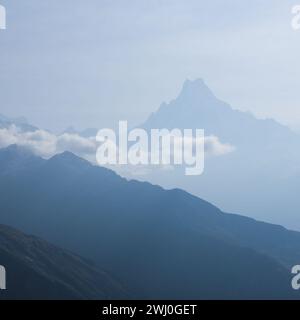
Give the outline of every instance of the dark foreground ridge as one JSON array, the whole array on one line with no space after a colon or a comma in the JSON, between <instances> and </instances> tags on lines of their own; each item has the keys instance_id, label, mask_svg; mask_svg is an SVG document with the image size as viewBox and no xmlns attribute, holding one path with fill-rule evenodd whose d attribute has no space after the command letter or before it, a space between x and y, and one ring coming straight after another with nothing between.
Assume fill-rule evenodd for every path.
<instances>
[{"instance_id":1,"label":"dark foreground ridge","mask_svg":"<svg viewBox=\"0 0 300 320\"><path fill-rule=\"evenodd\" d=\"M120 284L113 280L107 273L100 270L90 262L68 251L61 249L33 236L26 235L10 227L0 225L0 264L6 267L6 284L7 290L0 290L0 299L105 299L113 299L128 298Z\"/></svg>"}]
</instances>

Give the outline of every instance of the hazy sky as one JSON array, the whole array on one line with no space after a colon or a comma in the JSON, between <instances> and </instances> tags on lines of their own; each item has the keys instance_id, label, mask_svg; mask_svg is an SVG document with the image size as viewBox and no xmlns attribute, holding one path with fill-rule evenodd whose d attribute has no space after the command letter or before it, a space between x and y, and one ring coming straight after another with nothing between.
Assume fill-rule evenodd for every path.
<instances>
[{"instance_id":1,"label":"hazy sky","mask_svg":"<svg viewBox=\"0 0 300 320\"><path fill-rule=\"evenodd\" d=\"M135 124L143 121L149 113L156 110L162 102L175 98L185 79L203 78L217 96L239 109L249 110L258 115L272 117L284 123L300 127L300 31L294 31L291 27L291 8L298 0L253 0L249 1L233 0L159 0L84 0L0 0L7 10L7 31L0 30L0 112L10 116L26 116L32 123L45 128L60 130L70 125L80 128L89 127L112 127L120 119L128 120Z\"/></svg>"}]
</instances>

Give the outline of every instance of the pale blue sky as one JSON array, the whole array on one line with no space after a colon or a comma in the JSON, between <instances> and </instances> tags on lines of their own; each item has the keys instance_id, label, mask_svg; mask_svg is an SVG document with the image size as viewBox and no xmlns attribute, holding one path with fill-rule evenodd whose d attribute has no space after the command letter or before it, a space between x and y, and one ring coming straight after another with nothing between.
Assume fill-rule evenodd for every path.
<instances>
[{"instance_id":1,"label":"pale blue sky","mask_svg":"<svg viewBox=\"0 0 300 320\"><path fill-rule=\"evenodd\" d=\"M253 0L249 1L233 0L211 0L207 1L193 0L133 0L129 1L113 0L47 0L0 0L0 4L5 5L7 10L7 30L0 32L0 112L10 116L25 115L33 124L58 131L71 124L79 128L92 127L112 127L121 118L136 124L143 121L149 113L156 110L162 101L175 98L185 79L203 78L217 96L230 103L233 107L251 111L259 116L267 116L300 128L300 33L291 29L291 8L298 0Z\"/></svg>"}]
</instances>

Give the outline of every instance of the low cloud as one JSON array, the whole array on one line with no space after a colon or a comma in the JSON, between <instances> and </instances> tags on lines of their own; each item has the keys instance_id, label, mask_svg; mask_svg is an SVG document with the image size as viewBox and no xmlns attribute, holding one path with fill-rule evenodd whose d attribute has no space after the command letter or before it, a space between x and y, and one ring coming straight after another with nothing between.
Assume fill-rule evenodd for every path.
<instances>
[{"instance_id":1,"label":"low cloud","mask_svg":"<svg viewBox=\"0 0 300 320\"><path fill-rule=\"evenodd\" d=\"M229 144L220 142L220 140L215 136L208 136L206 137L205 138L205 146L204 144L205 150L205 154L209 156L221 156L232 152L235 151L235 147Z\"/></svg>"},{"instance_id":2,"label":"low cloud","mask_svg":"<svg viewBox=\"0 0 300 320\"><path fill-rule=\"evenodd\" d=\"M76 134L70 134L66 133L59 135L54 134L44 130L38 130L30 132L22 132L16 125L12 125L8 128L0 129L0 148L7 147L8 145L15 144L28 148L35 154L45 158L49 158L54 155L65 151L69 151L74 153L81 157L88 158L95 154L97 146L94 138L84 138Z\"/></svg>"},{"instance_id":3,"label":"low cloud","mask_svg":"<svg viewBox=\"0 0 300 320\"><path fill-rule=\"evenodd\" d=\"M12 125L9 127L0 129L0 148L6 147L12 144L16 144L28 148L35 154L44 158L49 158L58 153L69 151L94 163L96 159L96 152L99 145L96 141L95 137L86 138L74 133L65 133L58 135L52 133L45 130L38 130L30 132L22 132L16 125ZM204 143L205 155L211 157L221 156L233 152L236 148L229 144L224 144L215 136L208 136L204 138ZM131 171L136 175L146 175L157 169L165 171L172 170L175 168L171 165L162 166L125 166L123 169ZM116 171L120 170L122 166L115 166ZM195 140L191 140L191 144L195 144Z\"/></svg>"}]
</instances>

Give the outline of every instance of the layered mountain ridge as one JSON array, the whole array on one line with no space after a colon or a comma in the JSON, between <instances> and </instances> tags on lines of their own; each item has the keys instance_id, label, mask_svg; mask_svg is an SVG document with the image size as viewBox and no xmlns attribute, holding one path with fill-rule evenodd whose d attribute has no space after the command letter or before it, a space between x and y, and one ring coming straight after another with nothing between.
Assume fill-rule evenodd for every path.
<instances>
[{"instance_id":1,"label":"layered mountain ridge","mask_svg":"<svg viewBox=\"0 0 300 320\"><path fill-rule=\"evenodd\" d=\"M2 222L43 238L94 261L125 286L132 296L139 298L168 299L205 299L209 298L224 299L234 299L297 298L297 294L290 286L291 279L290 268L300 260L300 234L276 225L261 222L237 215L227 214L205 201L179 189L166 190L158 186L122 178L110 170L94 166L70 153L65 153L48 160L37 160L29 170L25 166L15 175L12 170L0 172L0 190L2 198L0 205L0 218ZM15 149L15 158L19 157L19 148L0 149L0 159L6 159L5 154ZM8 167L2 160L0 167Z\"/></svg>"}]
</instances>

